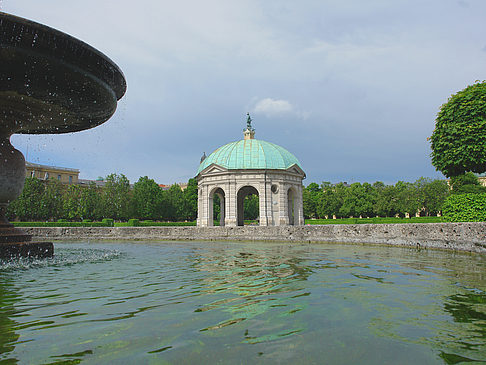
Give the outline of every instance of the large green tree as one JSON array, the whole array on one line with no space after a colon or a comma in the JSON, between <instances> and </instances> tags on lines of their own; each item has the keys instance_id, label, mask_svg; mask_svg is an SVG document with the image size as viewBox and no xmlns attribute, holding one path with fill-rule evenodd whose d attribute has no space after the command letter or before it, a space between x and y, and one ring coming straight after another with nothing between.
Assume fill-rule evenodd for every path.
<instances>
[{"instance_id":1,"label":"large green tree","mask_svg":"<svg viewBox=\"0 0 486 365\"><path fill-rule=\"evenodd\" d=\"M305 218L317 218L318 216L317 210L318 208L320 197L322 195L322 191L320 187L317 183L311 183L303 189L303 212Z\"/></svg>"},{"instance_id":2,"label":"large green tree","mask_svg":"<svg viewBox=\"0 0 486 365\"><path fill-rule=\"evenodd\" d=\"M428 216L435 215L441 211L445 200L450 194L450 190L448 184L446 180L432 180L428 178L420 177L414 184L417 190L417 194L419 203L419 208L424 215Z\"/></svg>"},{"instance_id":3,"label":"large green tree","mask_svg":"<svg viewBox=\"0 0 486 365\"><path fill-rule=\"evenodd\" d=\"M319 202L317 208L317 213L319 218L323 218L325 217L332 218L334 214L338 217L341 217L340 213L340 209L343 203L346 191L346 186L342 183L336 184L338 185L333 185L329 182L323 182L321 186L322 186L322 194L320 195Z\"/></svg>"},{"instance_id":4,"label":"large green tree","mask_svg":"<svg viewBox=\"0 0 486 365\"><path fill-rule=\"evenodd\" d=\"M184 219L191 220L195 220L197 216L198 195L198 191L197 182L195 178L191 178L188 182L187 188L183 192L185 208L184 213Z\"/></svg>"},{"instance_id":5,"label":"large green tree","mask_svg":"<svg viewBox=\"0 0 486 365\"><path fill-rule=\"evenodd\" d=\"M88 187L84 187L81 192L79 212L82 219L99 220L103 218L102 205L101 193L99 189L94 182L91 182Z\"/></svg>"},{"instance_id":6,"label":"large green tree","mask_svg":"<svg viewBox=\"0 0 486 365\"><path fill-rule=\"evenodd\" d=\"M82 190L83 188L78 185L73 184L68 186L65 194L63 203L65 213L63 218L67 218L71 220L78 220L82 219L82 214L80 210L81 204L80 205Z\"/></svg>"},{"instance_id":7,"label":"large green tree","mask_svg":"<svg viewBox=\"0 0 486 365\"><path fill-rule=\"evenodd\" d=\"M478 82L451 96L447 102L442 105L437 116L435 128L430 138L432 151L432 164L447 177L457 176L469 171L479 173L486 172L486 81Z\"/></svg>"},{"instance_id":8,"label":"large green tree","mask_svg":"<svg viewBox=\"0 0 486 365\"><path fill-rule=\"evenodd\" d=\"M125 175L121 174L119 175L114 173L107 176L105 180L106 182L103 191L102 204L103 214L104 218L110 218L118 220L122 219L125 220L130 218L129 214L130 202L130 184Z\"/></svg>"},{"instance_id":9,"label":"large green tree","mask_svg":"<svg viewBox=\"0 0 486 365\"><path fill-rule=\"evenodd\" d=\"M23 191L19 197L9 205L7 213L9 218L14 217L22 221L31 221L40 220L44 214L44 210L42 204L45 188L44 182L34 177L29 177L25 179Z\"/></svg>"},{"instance_id":10,"label":"large green tree","mask_svg":"<svg viewBox=\"0 0 486 365\"><path fill-rule=\"evenodd\" d=\"M131 216L140 219L157 219L161 216L162 194L162 190L154 180L145 176L140 178L134 185L132 193Z\"/></svg>"},{"instance_id":11,"label":"large green tree","mask_svg":"<svg viewBox=\"0 0 486 365\"><path fill-rule=\"evenodd\" d=\"M183 192L179 184L173 184L168 190L164 192L167 198L166 204L167 212L166 210L167 215L167 219L171 221L179 221L184 215L184 197Z\"/></svg>"},{"instance_id":12,"label":"large green tree","mask_svg":"<svg viewBox=\"0 0 486 365\"><path fill-rule=\"evenodd\" d=\"M65 188L63 186L59 181L55 180L48 180L44 182L45 188L42 197L40 198L41 202L41 215L39 218L46 221L51 220L57 220L63 216L63 197Z\"/></svg>"},{"instance_id":13,"label":"large green tree","mask_svg":"<svg viewBox=\"0 0 486 365\"><path fill-rule=\"evenodd\" d=\"M381 217L392 217L399 213L400 208L399 206L398 189L393 185L375 186L377 192L376 201L375 200L374 210L376 214Z\"/></svg>"},{"instance_id":14,"label":"large green tree","mask_svg":"<svg viewBox=\"0 0 486 365\"><path fill-rule=\"evenodd\" d=\"M341 216L353 216L357 217L361 216L366 217L372 216L374 212L375 197L372 191L372 186L368 183L360 184L362 183L353 183L350 187L346 188L343 203L339 211Z\"/></svg>"}]
</instances>

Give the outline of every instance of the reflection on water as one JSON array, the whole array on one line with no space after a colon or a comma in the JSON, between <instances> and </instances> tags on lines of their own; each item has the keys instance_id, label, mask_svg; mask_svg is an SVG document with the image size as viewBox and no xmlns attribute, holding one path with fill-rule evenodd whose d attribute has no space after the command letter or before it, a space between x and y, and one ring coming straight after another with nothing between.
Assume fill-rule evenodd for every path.
<instances>
[{"instance_id":1,"label":"reflection on water","mask_svg":"<svg viewBox=\"0 0 486 365\"><path fill-rule=\"evenodd\" d=\"M15 362L15 359L9 358L8 354L15 349L15 345L18 341L20 336L15 331L16 323L12 318L15 312L13 309L13 303L16 301L17 297L14 292L10 290L11 285L8 281L0 279L0 306L1 310L0 321L0 359L4 359L6 363L7 361Z\"/></svg>"},{"instance_id":2,"label":"reflection on water","mask_svg":"<svg viewBox=\"0 0 486 365\"><path fill-rule=\"evenodd\" d=\"M289 314L294 313L302 309L286 302L288 298L297 298L311 293L299 293L305 289L305 284L301 282L306 280L312 272L310 268L306 267L301 263L302 259L290 256L277 255L273 252L231 252L229 255L217 248L199 253L194 259L193 267L212 274L202 280L205 293L213 295L223 296L225 298L201 305L194 311L201 312L218 309L225 313L226 318L221 322L202 329L200 331L214 330L262 315L272 308L279 307L287 307ZM300 328L289 331L285 327L282 332L260 337L250 336L246 330L244 342L251 343L265 342L275 337L283 337L300 332Z\"/></svg>"},{"instance_id":3,"label":"reflection on water","mask_svg":"<svg viewBox=\"0 0 486 365\"><path fill-rule=\"evenodd\" d=\"M102 363L113 362L136 363L296 363L365 364L398 363L456 364L486 360L486 258L476 255L397 248L336 245L184 242L162 243L114 243L100 244L56 244L56 257L50 259L0 262L0 363Z\"/></svg>"}]
</instances>

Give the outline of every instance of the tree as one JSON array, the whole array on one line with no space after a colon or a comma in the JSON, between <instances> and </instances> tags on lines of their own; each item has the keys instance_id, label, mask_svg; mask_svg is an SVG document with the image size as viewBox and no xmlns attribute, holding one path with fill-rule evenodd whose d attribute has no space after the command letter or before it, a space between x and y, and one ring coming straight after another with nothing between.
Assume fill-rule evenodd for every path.
<instances>
[{"instance_id":1,"label":"tree","mask_svg":"<svg viewBox=\"0 0 486 365\"><path fill-rule=\"evenodd\" d=\"M181 188L178 184L173 184L166 193L167 199L168 217L167 215L168 220L173 221L178 221L184 214L184 197Z\"/></svg>"},{"instance_id":2,"label":"tree","mask_svg":"<svg viewBox=\"0 0 486 365\"><path fill-rule=\"evenodd\" d=\"M102 200L103 204L103 218L122 219L129 219L130 193L130 184L125 175L110 174L106 178L106 183L103 192L103 196Z\"/></svg>"},{"instance_id":3,"label":"tree","mask_svg":"<svg viewBox=\"0 0 486 365\"><path fill-rule=\"evenodd\" d=\"M427 216L432 215L436 215L441 211L445 201L450 194L450 190L446 180L439 180L437 179L432 181L429 180L427 184L423 188L424 191L423 196L424 196L423 207Z\"/></svg>"},{"instance_id":4,"label":"tree","mask_svg":"<svg viewBox=\"0 0 486 365\"><path fill-rule=\"evenodd\" d=\"M386 185L377 189L377 195L375 203L374 210L378 216L383 217L392 217L399 213L399 206L398 189L392 185Z\"/></svg>"},{"instance_id":5,"label":"tree","mask_svg":"<svg viewBox=\"0 0 486 365\"><path fill-rule=\"evenodd\" d=\"M221 202L220 198L218 194L214 194L213 197L213 220L220 222L221 215Z\"/></svg>"},{"instance_id":6,"label":"tree","mask_svg":"<svg viewBox=\"0 0 486 365\"><path fill-rule=\"evenodd\" d=\"M188 220L195 220L197 216L198 194L198 190L197 183L196 179L192 178L188 182L187 188L183 192L185 208L184 211L184 218Z\"/></svg>"},{"instance_id":7,"label":"tree","mask_svg":"<svg viewBox=\"0 0 486 365\"><path fill-rule=\"evenodd\" d=\"M63 209L64 193L65 189L59 181L55 180L48 180L44 182L45 185L44 192L41 199L41 208L42 215L40 218L44 220L56 220L63 217Z\"/></svg>"},{"instance_id":8,"label":"tree","mask_svg":"<svg viewBox=\"0 0 486 365\"><path fill-rule=\"evenodd\" d=\"M82 215L80 209L80 204L82 192L82 188L78 185L73 184L68 187L65 194L64 198L64 202L63 207L64 205L65 218L72 220L78 220L82 219Z\"/></svg>"},{"instance_id":9,"label":"tree","mask_svg":"<svg viewBox=\"0 0 486 365\"><path fill-rule=\"evenodd\" d=\"M367 217L373 215L374 197L371 192L373 187L368 183L361 184L359 183L354 183L346 189L344 196L343 204L339 210L340 215L345 217L354 216L363 216Z\"/></svg>"},{"instance_id":10,"label":"tree","mask_svg":"<svg viewBox=\"0 0 486 365\"><path fill-rule=\"evenodd\" d=\"M41 219L42 211L41 201L44 194L45 186L42 181L34 177L26 178L23 190L20 196L9 205L7 213L9 217L15 216L22 221L33 221Z\"/></svg>"},{"instance_id":11,"label":"tree","mask_svg":"<svg viewBox=\"0 0 486 365\"><path fill-rule=\"evenodd\" d=\"M410 217L414 216L421 207L421 205L417 187L412 183L408 182L398 181L395 185L398 200L398 204L397 206L398 210L398 214L403 218L407 212Z\"/></svg>"},{"instance_id":12,"label":"tree","mask_svg":"<svg viewBox=\"0 0 486 365\"><path fill-rule=\"evenodd\" d=\"M314 183L310 183L308 186L303 189L303 209L305 218L315 218L319 215L317 213L317 209L319 202L320 196L322 193L322 191L318 184Z\"/></svg>"},{"instance_id":13,"label":"tree","mask_svg":"<svg viewBox=\"0 0 486 365\"><path fill-rule=\"evenodd\" d=\"M486 81L478 82L451 96L446 103L442 105L437 116L435 128L430 138L432 151L431 156L434 167L448 177L457 176L469 171L479 173L486 172Z\"/></svg>"},{"instance_id":14,"label":"tree","mask_svg":"<svg viewBox=\"0 0 486 365\"><path fill-rule=\"evenodd\" d=\"M162 190L153 179L150 179L146 176L140 178L134 185L132 195L132 207L131 205L132 217L140 219L157 219L161 216Z\"/></svg>"},{"instance_id":15,"label":"tree","mask_svg":"<svg viewBox=\"0 0 486 365\"><path fill-rule=\"evenodd\" d=\"M334 214L338 217L341 217L340 213L340 209L343 203L346 190L346 186L342 183L340 183L334 186L328 182L323 182L321 186L322 186L323 191L320 196L318 205L317 210L318 217L321 218L325 217L332 218Z\"/></svg>"},{"instance_id":16,"label":"tree","mask_svg":"<svg viewBox=\"0 0 486 365\"><path fill-rule=\"evenodd\" d=\"M250 220L254 220L258 218L259 216L259 196L255 194L251 194L251 195L246 196L243 203L244 203L244 218Z\"/></svg>"},{"instance_id":17,"label":"tree","mask_svg":"<svg viewBox=\"0 0 486 365\"><path fill-rule=\"evenodd\" d=\"M100 190L94 182L90 182L89 186L82 189L80 199L80 206L79 210L82 219L99 220L103 218L102 212L101 195Z\"/></svg>"},{"instance_id":18,"label":"tree","mask_svg":"<svg viewBox=\"0 0 486 365\"><path fill-rule=\"evenodd\" d=\"M450 182L452 189L452 194L478 193L482 193L486 192L486 188L481 185L476 175L471 172L466 173L461 175L451 177Z\"/></svg>"}]
</instances>

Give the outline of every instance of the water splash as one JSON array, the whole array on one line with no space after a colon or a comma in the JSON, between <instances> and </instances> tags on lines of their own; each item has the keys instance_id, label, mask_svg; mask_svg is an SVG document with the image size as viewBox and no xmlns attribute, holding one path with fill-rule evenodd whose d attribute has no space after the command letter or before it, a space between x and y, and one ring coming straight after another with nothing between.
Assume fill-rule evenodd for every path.
<instances>
[{"instance_id":1,"label":"water splash","mask_svg":"<svg viewBox=\"0 0 486 365\"><path fill-rule=\"evenodd\" d=\"M122 253L116 250L91 249L81 248L69 248L61 250L54 255L56 256L49 258L15 258L8 260L0 260L0 271L5 272L19 270L25 270L53 266L59 266L59 267L77 264L91 262L89 263L108 261L120 257Z\"/></svg>"}]
</instances>

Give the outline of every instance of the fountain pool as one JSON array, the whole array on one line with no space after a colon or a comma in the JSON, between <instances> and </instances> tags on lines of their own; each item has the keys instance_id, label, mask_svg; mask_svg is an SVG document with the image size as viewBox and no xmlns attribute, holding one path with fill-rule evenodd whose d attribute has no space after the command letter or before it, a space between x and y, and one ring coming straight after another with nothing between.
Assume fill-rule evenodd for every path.
<instances>
[{"instance_id":1,"label":"fountain pool","mask_svg":"<svg viewBox=\"0 0 486 365\"><path fill-rule=\"evenodd\" d=\"M462 253L392 247L328 244L188 242L131 242L76 243L56 243L56 256L44 259L21 259L0 262L0 362L13 363L206 363L407 364L455 364L486 360L486 257Z\"/></svg>"}]
</instances>

